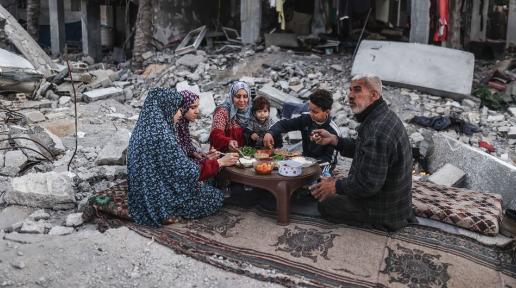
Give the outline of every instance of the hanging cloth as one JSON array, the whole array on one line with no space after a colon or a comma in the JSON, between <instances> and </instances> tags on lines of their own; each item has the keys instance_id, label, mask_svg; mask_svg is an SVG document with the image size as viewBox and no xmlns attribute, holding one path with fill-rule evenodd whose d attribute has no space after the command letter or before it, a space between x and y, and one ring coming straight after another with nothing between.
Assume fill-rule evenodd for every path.
<instances>
[{"instance_id":1,"label":"hanging cloth","mask_svg":"<svg viewBox=\"0 0 516 288\"><path fill-rule=\"evenodd\" d=\"M284 12L284 6L285 0L276 0L276 11L278 14L278 23L281 23L281 30L285 30L286 26L286 24Z\"/></svg>"},{"instance_id":2,"label":"hanging cloth","mask_svg":"<svg viewBox=\"0 0 516 288\"><path fill-rule=\"evenodd\" d=\"M446 41L447 37L449 18L448 4L448 0L438 0L439 15L438 26L433 39L434 42L442 42Z\"/></svg>"}]
</instances>

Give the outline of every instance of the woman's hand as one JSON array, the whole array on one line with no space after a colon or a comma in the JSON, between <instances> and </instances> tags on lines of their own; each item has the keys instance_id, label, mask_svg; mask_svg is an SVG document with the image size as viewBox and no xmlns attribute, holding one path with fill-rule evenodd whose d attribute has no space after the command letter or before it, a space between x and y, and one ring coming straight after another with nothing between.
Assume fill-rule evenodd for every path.
<instances>
[{"instance_id":1,"label":"woman's hand","mask_svg":"<svg viewBox=\"0 0 516 288\"><path fill-rule=\"evenodd\" d=\"M239 147L238 142L235 140L230 140L228 144L228 147L229 151L237 151L237 150Z\"/></svg>"},{"instance_id":2,"label":"woman's hand","mask_svg":"<svg viewBox=\"0 0 516 288\"><path fill-rule=\"evenodd\" d=\"M220 154L221 153L214 148L211 148L209 152L206 154L206 158L209 160L211 160L218 159L218 158Z\"/></svg>"},{"instance_id":3,"label":"woman's hand","mask_svg":"<svg viewBox=\"0 0 516 288\"><path fill-rule=\"evenodd\" d=\"M252 133L254 134L251 134L250 138L254 141L256 141L260 138L258 134L256 133Z\"/></svg>"},{"instance_id":4,"label":"woman's hand","mask_svg":"<svg viewBox=\"0 0 516 288\"><path fill-rule=\"evenodd\" d=\"M207 155L206 154L202 152L196 151L197 152L193 152L192 154L195 159L201 160L205 158L206 158Z\"/></svg>"},{"instance_id":5,"label":"woman's hand","mask_svg":"<svg viewBox=\"0 0 516 288\"><path fill-rule=\"evenodd\" d=\"M227 153L226 155L219 159L217 161L220 167L226 167L234 165L238 161L239 157L237 153Z\"/></svg>"}]
</instances>

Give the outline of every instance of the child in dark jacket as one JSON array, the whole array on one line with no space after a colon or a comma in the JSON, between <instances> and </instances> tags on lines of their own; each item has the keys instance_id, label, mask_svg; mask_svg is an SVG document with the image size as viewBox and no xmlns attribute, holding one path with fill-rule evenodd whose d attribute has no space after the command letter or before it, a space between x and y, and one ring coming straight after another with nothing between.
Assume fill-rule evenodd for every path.
<instances>
[{"instance_id":1,"label":"child in dark jacket","mask_svg":"<svg viewBox=\"0 0 516 288\"><path fill-rule=\"evenodd\" d=\"M265 97L259 96L254 99L252 107L252 116L244 132L245 141L248 146L257 147L264 147L263 142L263 137L269 130L274 123L270 116L270 103Z\"/></svg>"},{"instance_id":2,"label":"child in dark jacket","mask_svg":"<svg viewBox=\"0 0 516 288\"><path fill-rule=\"evenodd\" d=\"M276 139L281 136L282 133L286 133L292 131L300 131L302 135L302 140L303 156L315 158L321 162L326 162L334 164L333 162L334 147L330 145L320 145L311 140L314 135L312 131L316 129L324 129L333 134L340 135L337 125L331 120L330 113L333 102L332 96L330 92L320 88L311 94L309 100L309 112L301 114L301 116L290 119L282 119L273 125L264 137L264 146L269 147L275 144Z\"/></svg>"}]
</instances>

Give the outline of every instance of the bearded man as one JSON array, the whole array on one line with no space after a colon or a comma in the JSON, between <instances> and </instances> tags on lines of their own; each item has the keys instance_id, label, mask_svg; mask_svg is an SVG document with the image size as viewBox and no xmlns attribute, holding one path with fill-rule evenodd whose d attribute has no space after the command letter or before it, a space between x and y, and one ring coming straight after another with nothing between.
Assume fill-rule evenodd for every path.
<instances>
[{"instance_id":1,"label":"bearded man","mask_svg":"<svg viewBox=\"0 0 516 288\"><path fill-rule=\"evenodd\" d=\"M390 231L394 231L403 227L415 220L412 208L411 194L412 178L412 154L408 136L402 122L382 98L382 82L378 76L370 74L364 74L353 77L349 90L348 101L354 116L360 124L357 139L341 138L322 129L314 131L313 141L321 145L332 145L345 157L353 158L348 177L341 179L336 179L332 177L322 178L320 182L310 187L312 195L319 201L318 208L322 217L332 222L363 226L370 226Z\"/></svg>"}]
</instances>

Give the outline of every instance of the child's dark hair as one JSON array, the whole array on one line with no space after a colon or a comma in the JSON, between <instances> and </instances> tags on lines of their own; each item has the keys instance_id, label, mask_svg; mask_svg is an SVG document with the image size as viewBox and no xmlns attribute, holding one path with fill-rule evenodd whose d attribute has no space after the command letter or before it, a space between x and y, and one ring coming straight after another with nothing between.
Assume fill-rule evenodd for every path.
<instances>
[{"instance_id":1,"label":"child's dark hair","mask_svg":"<svg viewBox=\"0 0 516 288\"><path fill-rule=\"evenodd\" d=\"M270 111L270 107L271 105L268 99L262 96L259 96L255 98L253 102L252 111L253 113L259 110L266 109Z\"/></svg>"},{"instance_id":2,"label":"child's dark hair","mask_svg":"<svg viewBox=\"0 0 516 288\"><path fill-rule=\"evenodd\" d=\"M329 91L322 89L317 89L309 96L309 100L315 105L323 110L331 110L332 105L333 103L333 99L332 95Z\"/></svg>"}]
</instances>

